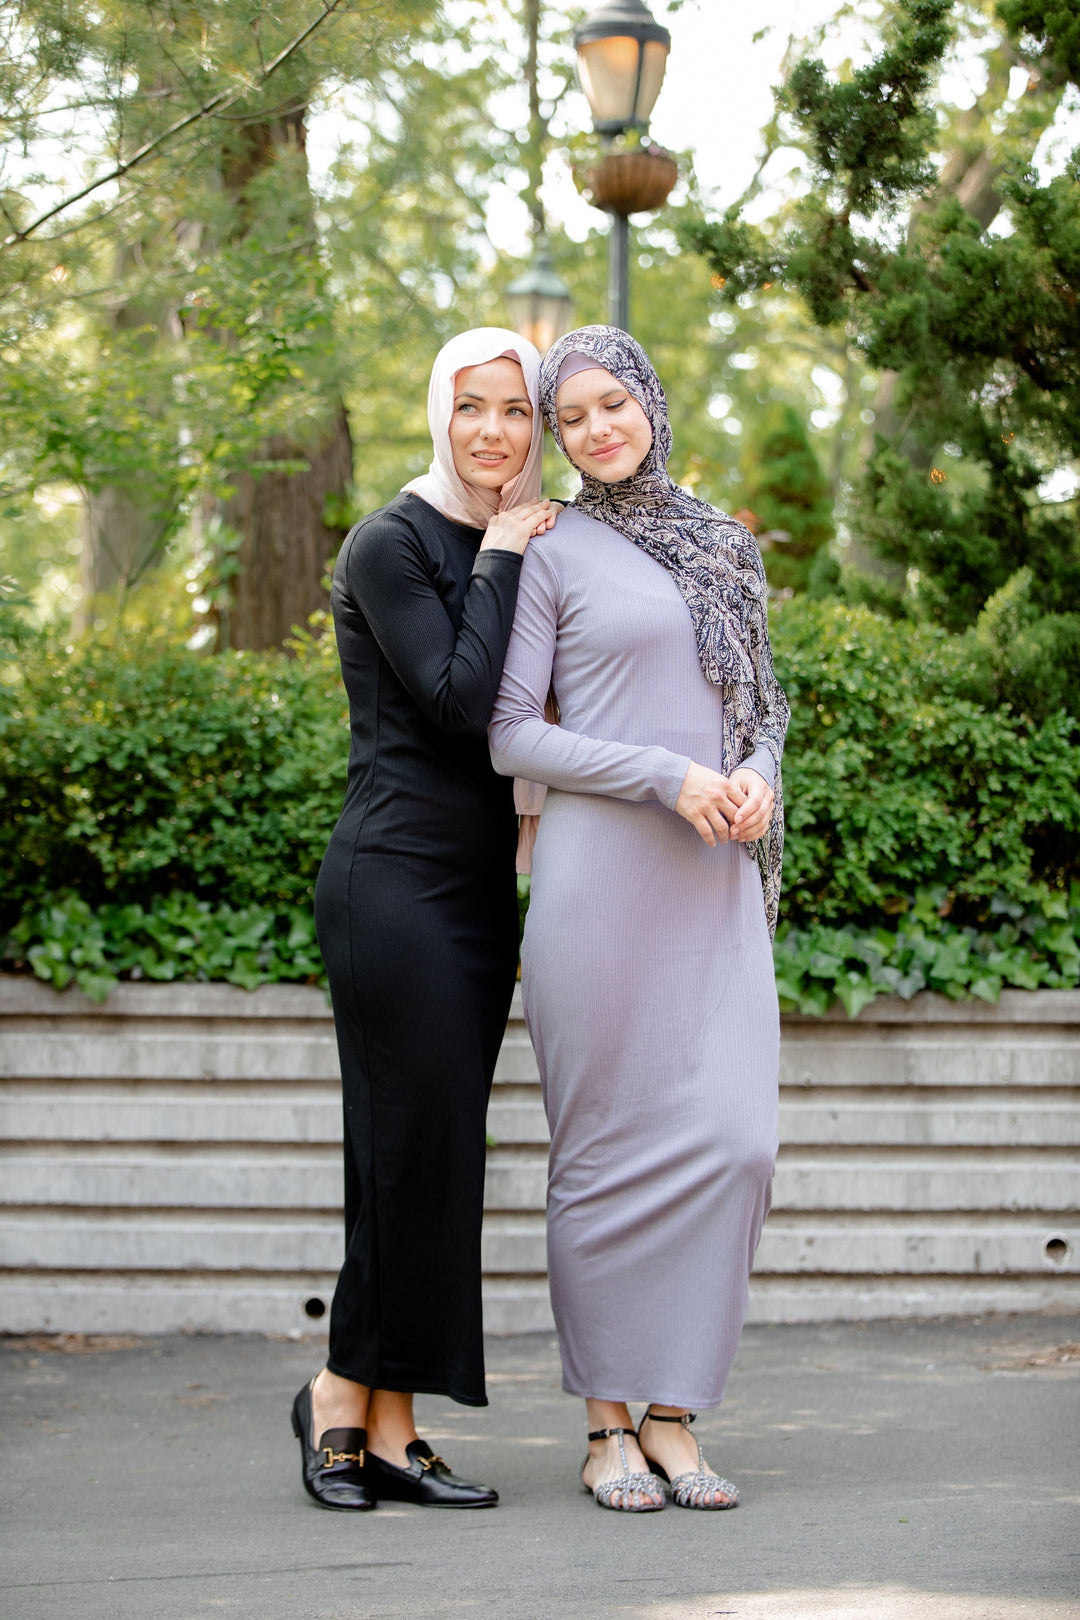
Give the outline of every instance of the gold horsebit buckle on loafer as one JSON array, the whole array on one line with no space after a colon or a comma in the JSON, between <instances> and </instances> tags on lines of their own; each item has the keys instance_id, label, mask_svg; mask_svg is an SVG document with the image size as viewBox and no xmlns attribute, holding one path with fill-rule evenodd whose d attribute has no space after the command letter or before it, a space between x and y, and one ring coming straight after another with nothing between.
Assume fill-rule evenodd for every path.
<instances>
[{"instance_id":1,"label":"gold horsebit buckle on loafer","mask_svg":"<svg viewBox=\"0 0 1080 1620\"><path fill-rule=\"evenodd\" d=\"M439 1456L434 1454L428 1457L421 1457L417 1459L424 1473L429 1470L436 1464L440 1464L449 1471L449 1465Z\"/></svg>"},{"instance_id":2,"label":"gold horsebit buckle on loafer","mask_svg":"<svg viewBox=\"0 0 1080 1620\"><path fill-rule=\"evenodd\" d=\"M342 1462L352 1462L362 1466L364 1462L365 1455L363 1451L356 1453L335 1452L332 1447L327 1446L321 1448L326 1460L322 1466L328 1468Z\"/></svg>"}]
</instances>

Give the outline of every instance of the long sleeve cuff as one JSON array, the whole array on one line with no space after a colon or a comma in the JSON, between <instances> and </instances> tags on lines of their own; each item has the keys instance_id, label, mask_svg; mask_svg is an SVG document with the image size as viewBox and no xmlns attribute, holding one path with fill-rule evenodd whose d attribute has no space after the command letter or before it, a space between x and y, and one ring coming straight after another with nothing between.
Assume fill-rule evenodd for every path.
<instances>
[{"instance_id":1,"label":"long sleeve cuff","mask_svg":"<svg viewBox=\"0 0 1080 1620\"><path fill-rule=\"evenodd\" d=\"M668 755L670 762L658 775L656 786L657 797L669 809L674 811L681 792L683 783L692 762L689 756Z\"/></svg>"},{"instance_id":2,"label":"long sleeve cuff","mask_svg":"<svg viewBox=\"0 0 1080 1620\"><path fill-rule=\"evenodd\" d=\"M742 762L738 768L748 768L753 770L763 778L771 788L775 788L775 762L771 752L766 745L760 743L750 756Z\"/></svg>"}]
</instances>

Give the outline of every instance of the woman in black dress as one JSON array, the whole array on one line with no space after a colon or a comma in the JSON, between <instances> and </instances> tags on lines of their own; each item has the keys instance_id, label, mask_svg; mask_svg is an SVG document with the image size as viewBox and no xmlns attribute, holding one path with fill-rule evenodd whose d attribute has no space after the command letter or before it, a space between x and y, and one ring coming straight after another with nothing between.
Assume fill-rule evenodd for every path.
<instances>
[{"instance_id":1,"label":"woman in black dress","mask_svg":"<svg viewBox=\"0 0 1080 1620\"><path fill-rule=\"evenodd\" d=\"M468 1405L486 1405L480 1290L480 1241L488 1096L513 989L517 962L516 821L511 784L492 772L485 738L513 621L522 555L531 535L550 527L555 513L539 496L541 432L535 348L511 332L486 327L451 340L435 360L427 408L436 453L429 472L349 532L335 567L331 602L352 723L346 803L321 867L315 901L318 935L331 987L344 1090L346 1256L332 1304L328 1365L297 1395L293 1410L306 1488L323 1507L364 1511L383 1497L449 1507L494 1506L494 1490L457 1479L415 1431L413 1392L441 1394Z\"/></svg>"}]
</instances>

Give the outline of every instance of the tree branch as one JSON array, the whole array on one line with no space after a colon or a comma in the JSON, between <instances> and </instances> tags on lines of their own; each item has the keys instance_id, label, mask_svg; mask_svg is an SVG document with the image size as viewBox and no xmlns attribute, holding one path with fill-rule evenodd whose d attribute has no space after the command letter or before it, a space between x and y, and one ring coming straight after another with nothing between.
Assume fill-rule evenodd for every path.
<instances>
[{"instance_id":1,"label":"tree branch","mask_svg":"<svg viewBox=\"0 0 1080 1620\"><path fill-rule=\"evenodd\" d=\"M50 220L104 185L121 178L153 154L182 131L228 106L253 89L260 87L287 61L326 20L339 10L346 0L330 0L313 22L291 41L252 82L220 92L190 114L180 119L142 146L128 159L94 180L80 190L63 199L24 228L11 234L0 242L0 251L6 250L26 240Z\"/></svg>"}]
</instances>

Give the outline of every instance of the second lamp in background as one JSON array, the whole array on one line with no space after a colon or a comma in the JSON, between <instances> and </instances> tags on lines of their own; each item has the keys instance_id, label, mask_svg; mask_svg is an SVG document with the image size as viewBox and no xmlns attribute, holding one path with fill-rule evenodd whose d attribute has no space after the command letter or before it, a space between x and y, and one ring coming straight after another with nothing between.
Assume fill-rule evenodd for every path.
<instances>
[{"instance_id":1,"label":"second lamp in background","mask_svg":"<svg viewBox=\"0 0 1080 1620\"><path fill-rule=\"evenodd\" d=\"M513 328L533 343L542 355L561 336L571 329L573 309L571 295L556 271L547 245L542 236L537 239L536 251L530 267L506 287L505 295Z\"/></svg>"}]
</instances>

